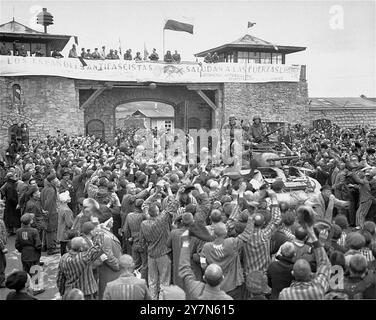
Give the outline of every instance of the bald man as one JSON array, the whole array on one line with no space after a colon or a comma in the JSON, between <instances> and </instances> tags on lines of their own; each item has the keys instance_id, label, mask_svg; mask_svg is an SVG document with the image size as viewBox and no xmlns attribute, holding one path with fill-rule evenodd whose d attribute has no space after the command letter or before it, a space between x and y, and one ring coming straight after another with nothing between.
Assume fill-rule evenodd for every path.
<instances>
[{"instance_id":1,"label":"bald man","mask_svg":"<svg viewBox=\"0 0 376 320\"><path fill-rule=\"evenodd\" d=\"M292 283L290 287L282 290L279 296L279 300L324 300L325 294L329 288L329 282L331 271L331 265L324 248L320 243L314 232L313 227L305 227L308 235L308 241L313 244L314 252L317 265L317 272L313 278L310 265L308 261L303 259L299 259L294 263L292 274L295 280Z\"/></svg>"},{"instance_id":2,"label":"bald man","mask_svg":"<svg viewBox=\"0 0 376 320\"><path fill-rule=\"evenodd\" d=\"M233 300L233 298L225 293L220 287L224 277L221 267L216 264L211 264L207 267L203 278L205 282L197 281L192 270L190 260L190 245L189 232L187 229L181 236L182 245L179 263L179 275L183 280L184 285L187 296L194 300Z\"/></svg>"},{"instance_id":3,"label":"bald man","mask_svg":"<svg viewBox=\"0 0 376 320\"><path fill-rule=\"evenodd\" d=\"M64 296L65 293L74 288L80 289L84 294L86 300L90 300L95 299L98 290L98 286L93 274L92 265L97 259L103 255L102 244L103 246L103 236L98 236L95 241L93 246L86 251L86 242L84 238L80 237L76 237L71 240L71 250L62 257L61 258L58 268L57 281L57 285L60 295Z\"/></svg>"},{"instance_id":4,"label":"bald man","mask_svg":"<svg viewBox=\"0 0 376 320\"><path fill-rule=\"evenodd\" d=\"M103 300L151 300L149 290L144 279L138 279L134 274L134 270L135 266L133 258L129 255L125 254L120 257L119 262L121 273L119 278L115 280L108 283L105 289L104 293Z\"/></svg>"},{"instance_id":5,"label":"bald man","mask_svg":"<svg viewBox=\"0 0 376 320\"><path fill-rule=\"evenodd\" d=\"M224 278L221 284L221 289L229 295L235 300L242 300L244 297L244 277L240 259L240 253L245 243L251 239L251 233L254 227L254 222L252 217L248 217L247 224L243 232L236 237L231 237L227 238L227 226L222 222L218 222L214 227L214 232L215 240L212 242L208 242L204 244L201 254L201 258L204 264L216 264L220 266L223 272Z\"/></svg>"}]
</instances>

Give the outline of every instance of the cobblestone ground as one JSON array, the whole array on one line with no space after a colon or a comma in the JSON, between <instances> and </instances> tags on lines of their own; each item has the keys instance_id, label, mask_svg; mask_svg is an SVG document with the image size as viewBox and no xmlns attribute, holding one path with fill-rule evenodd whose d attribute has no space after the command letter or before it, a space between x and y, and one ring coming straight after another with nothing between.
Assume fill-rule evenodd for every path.
<instances>
[{"instance_id":1,"label":"cobblestone ground","mask_svg":"<svg viewBox=\"0 0 376 320\"><path fill-rule=\"evenodd\" d=\"M43 253L41 259L42 262L44 262L43 270L45 273L45 291L42 293L35 296L38 300L55 300L59 298L58 291L56 285L56 278L58 265L60 258L60 254L56 254L51 256L47 256L46 253ZM16 250L14 246L15 240L15 235L8 238L7 248L9 252L6 256L7 260L6 276L7 276L14 271L18 270L22 270L22 266L20 258L20 253ZM5 300L7 294L10 290L6 289L0 289L0 300Z\"/></svg>"}]
</instances>

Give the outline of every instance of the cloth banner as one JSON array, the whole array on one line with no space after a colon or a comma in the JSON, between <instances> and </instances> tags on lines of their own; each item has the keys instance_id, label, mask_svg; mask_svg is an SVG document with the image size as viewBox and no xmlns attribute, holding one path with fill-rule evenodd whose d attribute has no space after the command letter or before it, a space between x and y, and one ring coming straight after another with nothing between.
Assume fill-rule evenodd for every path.
<instances>
[{"instance_id":1,"label":"cloth banner","mask_svg":"<svg viewBox=\"0 0 376 320\"><path fill-rule=\"evenodd\" d=\"M238 82L252 83L269 82L299 82L301 65L267 64L219 63L211 64L193 62L174 64L159 62L133 61L123 60L85 60L85 65L82 64L79 59L73 58L62 58L60 59L45 57L0 56L0 76L56 76L68 78L87 80L108 81L149 82L174 83L215 83Z\"/></svg>"}]
</instances>

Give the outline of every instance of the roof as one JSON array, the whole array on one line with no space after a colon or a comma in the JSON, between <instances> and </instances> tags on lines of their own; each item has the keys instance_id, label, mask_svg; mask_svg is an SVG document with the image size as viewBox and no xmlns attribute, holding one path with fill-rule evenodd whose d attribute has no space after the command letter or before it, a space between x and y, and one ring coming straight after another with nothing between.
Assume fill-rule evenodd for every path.
<instances>
[{"instance_id":1,"label":"roof","mask_svg":"<svg viewBox=\"0 0 376 320\"><path fill-rule=\"evenodd\" d=\"M365 99L361 97L318 97L316 98L309 98L310 102L309 106L310 110L341 109L345 110L354 109L376 109L376 102L369 99Z\"/></svg>"},{"instance_id":2,"label":"roof","mask_svg":"<svg viewBox=\"0 0 376 320\"><path fill-rule=\"evenodd\" d=\"M30 34L43 34L43 32L37 31L26 26L14 20L11 21L0 25L0 33L11 33Z\"/></svg>"},{"instance_id":3,"label":"roof","mask_svg":"<svg viewBox=\"0 0 376 320\"><path fill-rule=\"evenodd\" d=\"M199 53L195 54L195 56L204 57L207 53L211 53L215 52L219 53L225 51L229 49L245 49L248 51L254 50L266 52L276 52L287 53L287 54L306 50L306 47L289 46L281 45L277 45L272 43L253 36L249 34L247 34L234 41L220 46L215 48L209 49Z\"/></svg>"},{"instance_id":4,"label":"roof","mask_svg":"<svg viewBox=\"0 0 376 320\"><path fill-rule=\"evenodd\" d=\"M53 49L54 48L60 51L64 49L65 46L68 42L72 36L70 35L57 35L41 32L28 27L14 20L0 25L0 41L7 41L12 42L16 40L21 42L27 40L27 42L36 43L49 43Z\"/></svg>"},{"instance_id":5,"label":"roof","mask_svg":"<svg viewBox=\"0 0 376 320\"><path fill-rule=\"evenodd\" d=\"M172 118L175 116L169 112L165 110L160 110L156 109L158 110L138 110L133 113L132 116L139 115L143 115L148 118Z\"/></svg>"}]
</instances>

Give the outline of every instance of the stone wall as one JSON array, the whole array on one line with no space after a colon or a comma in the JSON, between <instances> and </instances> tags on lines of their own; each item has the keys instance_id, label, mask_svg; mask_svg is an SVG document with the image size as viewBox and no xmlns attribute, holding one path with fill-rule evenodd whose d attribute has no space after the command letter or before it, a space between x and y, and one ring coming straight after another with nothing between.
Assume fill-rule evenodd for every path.
<instances>
[{"instance_id":1,"label":"stone wall","mask_svg":"<svg viewBox=\"0 0 376 320\"><path fill-rule=\"evenodd\" d=\"M160 86L153 90L148 88L133 89L131 88L114 88L110 90L106 90L93 101L85 110L85 124L94 119L99 119L103 121L105 126L105 137L109 139L113 138L114 132L115 116L115 111L116 107L127 102L140 101L157 101L169 104L175 108L175 128L184 128L184 118L183 114L185 101L188 101L188 121L191 127L197 126L208 129L211 128L212 114L211 108L202 99L195 91L189 90L184 86ZM80 99L81 103L87 99L93 91L89 90L80 90Z\"/></svg>"},{"instance_id":2,"label":"stone wall","mask_svg":"<svg viewBox=\"0 0 376 320\"><path fill-rule=\"evenodd\" d=\"M235 114L239 120L248 120L251 122L254 115L259 115L264 122L288 122L293 124L298 123L309 124L308 109L308 88L306 82L300 82L296 83L290 82L272 82L270 83L225 83L223 93L223 105L224 105L222 117L226 123L230 114Z\"/></svg>"},{"instance_id":3,"label":"stone wall","mask_svg":"<svg viewBox=\"0 0 376 320\"><path fill-rule=\"evenodd\" d=\"M70 135L84 133L83 111L79 109L78 91L76 90L74 80L59 77L32 76L28 77L0 77L0 148L8 147L8 130L11 125L18 122L25 123L28 125L30 139L41 137L42 138L49 134L55 136L57 130ZM13 92L12 85L19 84L22 90L21 98L21 102L18 106L13 103Z\"/></svg>"}]
</instances>

